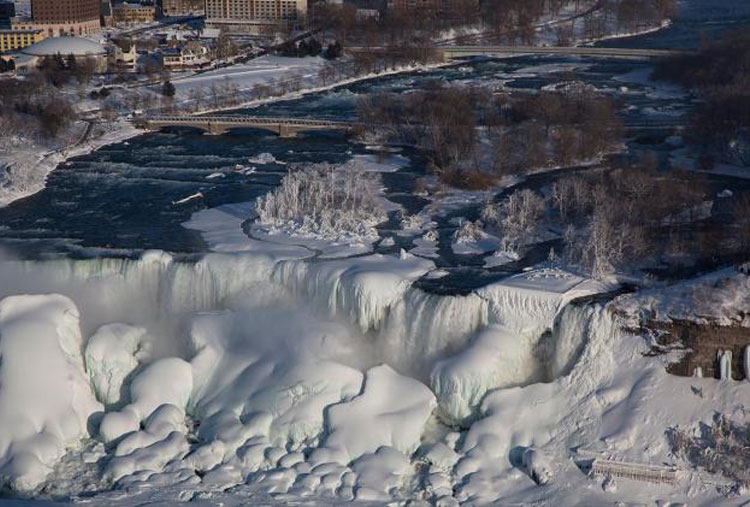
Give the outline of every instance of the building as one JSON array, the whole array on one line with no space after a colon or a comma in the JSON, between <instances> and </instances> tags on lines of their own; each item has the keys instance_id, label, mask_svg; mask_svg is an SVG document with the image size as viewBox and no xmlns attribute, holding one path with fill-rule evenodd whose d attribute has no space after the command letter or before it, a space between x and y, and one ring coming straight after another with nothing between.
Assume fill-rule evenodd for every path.
<instances>
[{"instance_id":1,"label":"building","mask_svg":"<svg viewBox=\"0 0 750 507\"><path fill-rule=\"evenodd\" d=\"M198 15L203 14L205 9L205 0L160 0L159 4L161 15L169 17L175 16Z\"/></svg>"},{"instance_id":2,"label":"building","mask_svg":"<svg viewBox=\"0 0 750 507\"><path fill-rule=\"evenodd\" d=\"M137 52L136 45L133 41L127 40L119 40L112 43L108 48L108 64L110 69L119 72L134 72L137 68Z\"/></svg>"},{"instance_id":3,"label":"building","mask_svg":"<svg viewBox=\"0 0 750 507\"><path fill-rule=\"evenodd\" d=\"M479 4L479 0L387 0L387 7L389 10L414 11L419 11L443 15L449 15L469 9L477 9Z\"/></svg>"},{"instance_id":4,"label":"building","mask_svg":"<svg viewBox=\"0 0 750 507\"><path fill-rule=\"evenodd\" d=\"M122 3L115 5L113 10L114 14L114 20L115 24L128 24L132 25L137 24L146 24L153 23L156 18L156 8L152 5L146 5L131 3Z\"/></svg>"},{"instance_id":5,"label":"building","mask_svg":"<svg viewBox=\"0 0 750 507\"><path fill-rule=\"evenodd\" d=\"M24 48L41 41L46 37L44 33L41 29L31 30L0 29L0 52L15 51Z\"/></svg>"},{"instance_id":6,"label":"building","mask_svg":"<svg viewBox=\"0 0 750 507\"><path fill-rule=\"evenodd\" d=\"M233 34L244 34L257 35L265 33L270 29L280 26L295 28L305 26L307 11L307 0L206 0L205 8L206 22L206 28L218 28Z\"/></svg>"},{"instance_id":7,"label":"building","mask_svg":"<svg viewBox=\"0 0 750 507\"><path fill-rule=\"evenodd\" d=\"M185 45L171 48L166 48L161 51L163 65L167 69L172 71L208 67L211 62L208 50L199 44L189 43Z\"/></svg>"},{"instance_id":8,"label":"building","mask_svg":"<svg viewBox=\"0 0 750 507\"><path fill-rule=\"evenodd\" d=\"M68 36L48 38L18 51L23 60L28 61L28 66L36 66L44 59L48 57L54 57L59 54L65 57L72 55L77 58L89 58L93 60L95 64L95 72L106 72L107 64L107 53L104 47L97 43L87 39Z\"/></svg>"},{"instance_id":9,"label":"building","mask_svg":"<svg viewBox=\"0 0 750 507\"><path fill-rule=\"evenodd\" d=\"M11 19L11 29L33 30L42 29L47 37L58 37L67 35L74 36L79 36L96 34L101 31L100 16L100 0L32 0L32 19L15 17Z\"/></svg>"},{"instance_id":10,"label":"building","mask_svg":"<svg viewBox=\"0 0 750 507\"><path fill-rule=\"evenodd\" d=\"M40 23L61 23L80 22L94 20L99 20L100 6L99 0L32 0L32 17L35 22Z\"/></svg>"}]
</instances>

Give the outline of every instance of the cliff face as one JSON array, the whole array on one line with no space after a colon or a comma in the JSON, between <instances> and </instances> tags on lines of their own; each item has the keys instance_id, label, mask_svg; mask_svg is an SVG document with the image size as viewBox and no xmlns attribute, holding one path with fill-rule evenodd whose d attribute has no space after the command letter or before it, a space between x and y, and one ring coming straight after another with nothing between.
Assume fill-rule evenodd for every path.
<instances>
[{"instance_id":1,"label":"cliff face","mask_svg":"<svg viewBox=\"0 0 750 507\"><path fill-rule=\"evenodd\" d=\"M672 349L677 348L685 348L685 353L679 361L671 363L666 370L670 373L682 376L693 376L699 367L702 371L703 376L719 378L720 374L718 355L721 351L731 350L731 377L735 380L747 379L744 364L745 349L750 345L750 328L739 325L722 326L711 322L699 323L681 320L675 320L669 323L650 322L645 326L659 335L656 351L660 347Z\"/></svg>"}]
</instances>

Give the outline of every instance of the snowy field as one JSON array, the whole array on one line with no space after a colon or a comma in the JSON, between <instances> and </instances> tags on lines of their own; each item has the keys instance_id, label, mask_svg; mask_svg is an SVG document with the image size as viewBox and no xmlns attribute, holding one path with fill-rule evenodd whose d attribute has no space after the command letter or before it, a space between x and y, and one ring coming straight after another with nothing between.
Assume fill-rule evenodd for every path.
<instances>
[{"instance_id":1,"label":"snowy field","mask_svg":"<svg viewBox=\"0 0 750 507\"><path fill-rule=\"evenodd\" d=\"M295 58L272 56L265 56L240 64L236 64L226 68L214 70L199 74L182 77L178 75L172 79L179 94L187 95L187 91L193 88L209 89L212 84L220 85L227 82L238 87L240 91L248 90L257 84L270 83L274 80L283 79L298 78L304 82L312 83L326 60L319 57Z\"/></svg>"}]
</instances>

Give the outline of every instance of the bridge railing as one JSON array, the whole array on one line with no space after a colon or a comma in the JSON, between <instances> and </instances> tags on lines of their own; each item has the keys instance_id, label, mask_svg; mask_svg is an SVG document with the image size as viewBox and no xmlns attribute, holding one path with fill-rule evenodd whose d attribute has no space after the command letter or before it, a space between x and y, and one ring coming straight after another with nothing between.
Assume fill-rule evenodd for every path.
<instances>
[{"instance_id":1,"label":"bridge railing","mask_svg":"<svg viewBox=\"0 0 750 507\"><path fill-rule=\"evenodd\" d=\"M357 123L352 121L319 119L304 118L245 116L241 117L233 116L152 116L139 119L139 123L156 124L210 124L208 123L221 124L256 125L279 125L302 126L352 126Z\"/></svg>"}]
</instances>

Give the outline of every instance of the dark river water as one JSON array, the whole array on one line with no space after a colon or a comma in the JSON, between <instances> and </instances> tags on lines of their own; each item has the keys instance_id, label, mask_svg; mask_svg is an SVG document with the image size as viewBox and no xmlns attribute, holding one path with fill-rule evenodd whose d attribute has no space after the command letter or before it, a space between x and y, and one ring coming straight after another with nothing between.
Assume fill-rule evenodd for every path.
<instances>
[{"instance_id":1,"label":"dark river water","mask_svg":"<svg viewBox=\"0 0 750 507\"><path fill-rule=\"evenodd\" d=\"M226 203L252 200L275 186L287 171L287 165L276 163L259 165L253 174L244 174L236 169L252 165L247 159L267 152L286 164L310 162L343 162L355 155L377 154L337 133L310 133L295 139L282 139L262 131L236 130L221 136L211 136L189 129L146 134L122 143L110 145L64 163L49 175L45 190L0 210L0 245L16 256L37 259L61 256L86 257L94 255L136 255L146 249L160 249L183 254L198 254L208 250L198 233L181 226L196 211ZM620 60L541 56L496 60L475 60L428 72L414 72L370 80L292 100L272 103L251 110L254 115L342 118L354 118L359 97L382 91L405 93L433 82L468 83L495 87L536 88L568 79L571 75L621 99L623 117L629 125L680 117L688 107L687 95L674 90L662 90L643 80L650 70L649 63ZM733 0L683 2L681 8L682 16L670 27L654 34L605 42L609 45L636 47L694 47L703 34L715 34L727 28L750 28L750 2ZM439 264L455 268L454 284L463 279L502 276L506 270L480 271L481 257L453 255L450 249L451 217L476 215L476 207L454 212L440 223L441 243ZM398 172L383 175L389 197L415 213L425 202L409 195L415 178L425 173L425 161L417 152L403 151L412 162ZM655 133L631 130L630 150L662 150L669 132ZM542 178L532 178L524 184L541 187ZM541 250L526 260L530 263L538 262ZM200 192L200 196L186 202L181 201ZM471 269L472 277L464 276L463 269Z\"/></svg>"}]
</instances>

